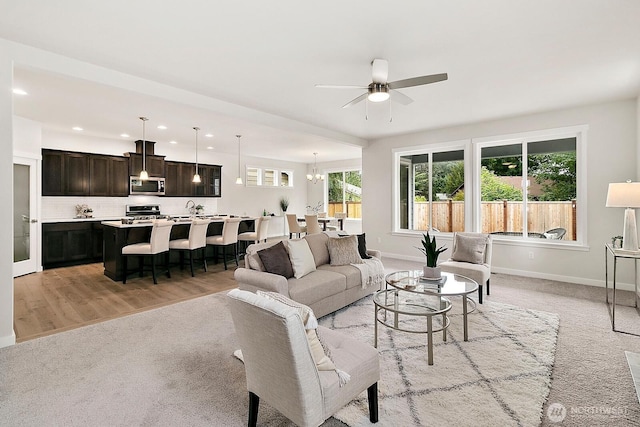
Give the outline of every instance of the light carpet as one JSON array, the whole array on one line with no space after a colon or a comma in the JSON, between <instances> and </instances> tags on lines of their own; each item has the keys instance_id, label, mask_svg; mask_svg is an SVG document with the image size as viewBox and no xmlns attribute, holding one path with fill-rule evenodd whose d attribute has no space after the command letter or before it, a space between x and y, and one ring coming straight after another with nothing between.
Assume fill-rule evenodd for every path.
<instances>
[{"instance_id":1,"label":"light carpet","mask_svg":"<svg viewBox=\"0 0 640 427\"><path fill-rule=\"evenodd\" d=\"M380 324L378 346L381 358L381 378L379 384L379 400L380 420L385 425L422 426L454 425L460 426L535 426L540 424L544 402L549 393L559 321L557 314L524 309L509 305L489 302L478 306L478 310L468 316L469 330L469 341L464 343L462 333L462 315L454 310L460 308L461 300L454 299L447 342L442 342L442 333L434 334L434 365L427 365L426 335L395 331ZM373 344L373 303L369 297L322 319L319 324L348 333L355 338ZM334 416L352 427L369 426L366 391L355 401ZM413 318L406 322L426 322Z\"/></svg>"}]
</instances>

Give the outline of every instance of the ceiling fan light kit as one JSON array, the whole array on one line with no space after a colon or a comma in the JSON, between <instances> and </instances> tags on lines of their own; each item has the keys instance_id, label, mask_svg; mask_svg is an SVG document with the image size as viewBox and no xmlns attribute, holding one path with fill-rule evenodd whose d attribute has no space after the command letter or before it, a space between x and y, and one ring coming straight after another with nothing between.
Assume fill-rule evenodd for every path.
<instances>
[{"instance_id":1,"label":"ceiling fan light kit","mask_svg":"<svg viewBox=\"0 0 640 427\"><path fill-rule=\"evenodd\" d=\"M391 100L407 105L414 100L396 90L399 89L428 84L446 80L449 76L445 73L429 75L388 82L388 61L383 59L375 59L371 62L372 72L372 82L367 86L356 86L350 85L346 86L334 85L316 85L316 87L327 88L354 89L367 89L367 92L357 97L346 104L341 108L348 108L366 99L372 102L382 102L390 99L392 93Z\"/></svg>"}]
</instances>

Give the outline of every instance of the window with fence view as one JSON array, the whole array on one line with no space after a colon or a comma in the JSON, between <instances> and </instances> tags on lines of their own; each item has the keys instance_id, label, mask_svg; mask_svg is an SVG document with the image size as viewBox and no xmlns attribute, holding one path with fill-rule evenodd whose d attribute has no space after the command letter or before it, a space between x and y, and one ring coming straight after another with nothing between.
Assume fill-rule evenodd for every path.
<instances>
[{"instance_id":1,"label":"window with fence view","mask_svg":"<svg viewBox=\"0 0 640 427\"><path fill-rule=\"evenodd\" d=\"M505 141L485 141L474 145L476 162L470 175L472 182L465 182L465 166L471 168L471 159L465 159L464 145L447 151L440 147L430 150L427 145L420 149L397 154L398 168L398 225L400 230L454 232L465 231L465 224L475 224L476 231L504 236L510 238L547 239L577 241L577 136L564 136L556 138L524 138ZM465 211L473 213L474 221L465 220ZM479 192L479 197L471 198L474 191Z\"/></svg>"},{"instance_id":2,"label":"window with fence view","mask_svg":"<svg viewBox=\"0 0 640 427\"><path fill-rule=\"evenodd\" d=\"M344 171L328 173L328 215L332 217L337 213L345 213L347 218L361 218L361 205L362 185L361 170L351 170L349 171Z\"/></svg>"}]
</instances>

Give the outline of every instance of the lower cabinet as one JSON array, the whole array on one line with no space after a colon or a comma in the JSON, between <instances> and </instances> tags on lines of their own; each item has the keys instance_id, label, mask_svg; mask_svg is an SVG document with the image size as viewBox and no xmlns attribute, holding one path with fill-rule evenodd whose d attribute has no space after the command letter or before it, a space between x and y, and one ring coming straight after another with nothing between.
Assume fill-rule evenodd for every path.
<instances>
[{"instance_id":1,"label":"lower cabinet","mask_svg":"<svg viewBox=\"0 0 640 427\"><path fill-rule=\"evenodd\" d=\"M46 223L42 225L43 247L42 261L44 269L97 262L102 261L103 253L103 228L99 221L89 221L85 222L70 222Z\"/></svg>"}]
</instances>

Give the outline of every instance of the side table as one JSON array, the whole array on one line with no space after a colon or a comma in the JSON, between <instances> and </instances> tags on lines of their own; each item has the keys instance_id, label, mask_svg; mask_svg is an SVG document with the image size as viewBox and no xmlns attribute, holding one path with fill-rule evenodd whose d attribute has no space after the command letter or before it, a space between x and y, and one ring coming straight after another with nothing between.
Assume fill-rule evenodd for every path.
<instances>
[{"instance_id":1,"label":"side table","mask_svg":"<svg viewBox=\"0 0 640 427\"><path fill-rule=\"evenodd\" d=\"M605 283L606 301L609 311L613 331L631 335L640 336L640 334L618 330L616 329L615 322L616 294L616 290L617 262L619 258L626 259L632 259L634 262L634 306L638 312L638 261L640 258L640 251L629 251L613 248L612 244L605 244ZM609 272L608 264L609 254L613 257L613 268L612 287L613 291L612 296L612 303L609 304L608 272Z\"/></svg>"}]
</instances>

